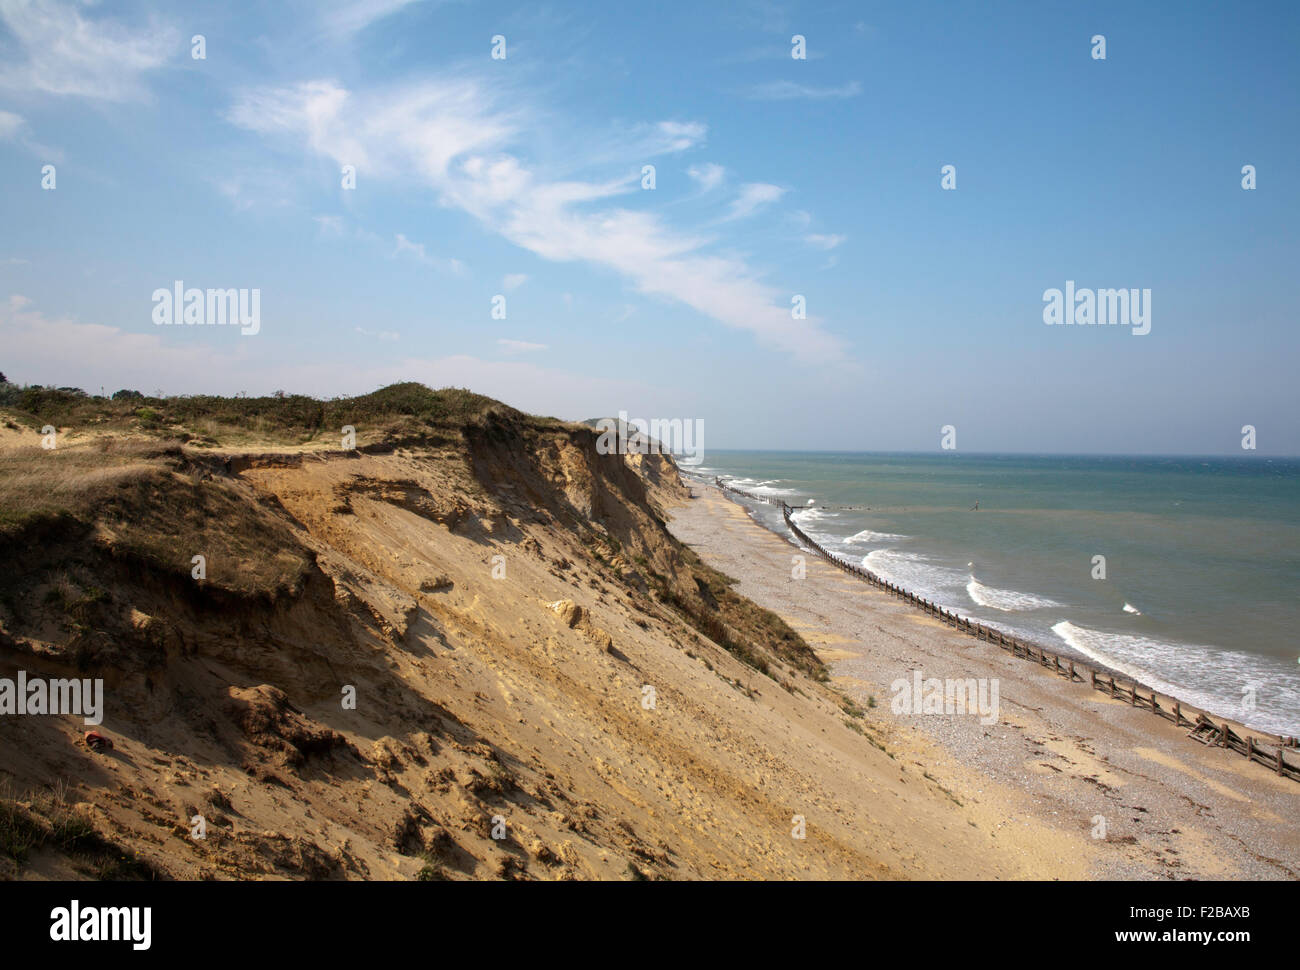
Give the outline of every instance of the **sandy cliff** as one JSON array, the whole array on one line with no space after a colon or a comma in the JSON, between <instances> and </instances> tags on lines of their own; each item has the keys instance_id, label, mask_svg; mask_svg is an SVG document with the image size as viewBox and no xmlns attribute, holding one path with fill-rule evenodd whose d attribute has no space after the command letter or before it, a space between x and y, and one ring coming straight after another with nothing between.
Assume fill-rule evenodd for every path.
<instances>
[{"instance_id":1,"label":"sandy cliff","mask_svg":"<svg viewBox=\"0 0 1300 970\"><path fill-rule=\"evenodd\" d=\"M745 600L666 530L662 510L684 497L669 459L598 455L591 428L534 419L497 405L468 420L438 419L436 432L385 434L351 452L321 440L290 448L180 445L164 415L139 433L68 426L58 448L44 451L20 421L6 431L0 474L5 574L0 586L0 676L103 677L108 753L88 750L81 717L0 716L0 780L7 788L0 867L8 877L153 875L164 878L401 878L1002 877L1039 874L1031 855L997 852L952 793L895 759L872 718L828 686L822 662L782 620ZM191 577L196 555L205 557L206 578ZM192 838L193 817L204 817L205 838Z\"/></svg>"}]
</instances>

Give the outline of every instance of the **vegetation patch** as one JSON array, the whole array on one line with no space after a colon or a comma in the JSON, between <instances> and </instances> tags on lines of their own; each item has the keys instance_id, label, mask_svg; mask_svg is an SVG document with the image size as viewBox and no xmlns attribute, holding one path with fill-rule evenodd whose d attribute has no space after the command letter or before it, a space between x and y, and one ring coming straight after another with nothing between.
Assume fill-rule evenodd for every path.
<instances>
[{"instance_id":1,"label":"vegetation patch","mask_svg":"<svg viewBox=\"0 0 1300 970\"><path fill-rule=\"evenodd\" d=\"M9 877L20 875L36 853L55 852L66 858L78 871L100 880L154 880L160 878L154 868L126 849L101 836L88 816L68 803L66 789L60 787L39 794L29 803L22 803L4 793L0 793L0 860Z\"/></svg>"}]
</instances>

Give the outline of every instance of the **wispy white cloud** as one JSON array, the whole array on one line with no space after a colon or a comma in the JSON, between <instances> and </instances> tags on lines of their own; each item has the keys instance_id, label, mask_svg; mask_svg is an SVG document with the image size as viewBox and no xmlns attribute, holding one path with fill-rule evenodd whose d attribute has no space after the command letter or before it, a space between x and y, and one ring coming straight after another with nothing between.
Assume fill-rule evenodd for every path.
<instances>
[{"instance_id":1,"label":"wispy white cloud","mask_svg":"<svg viewBox=\"0 0 1300 970\"><path fill-rule=\"evenodd\" d=\"M370 25L422 0L317 0L321 23L326 32L337 37L350 36Z\"/></svg>"},{"instance_id":2,"label":"wispy white cloud","mask_svg":"<svg viewBox=\"0 0 1300 970\"><path fill-rule=\"evenodd\" d=\"M319 235L324 238L341 238L344 232L342 218L334 215L317 215L312 218L317 223Z\"/></svg>"},{"instance_id":3,"label":"wispy white cloud","mask_svg":"<svg viewBox=\"0 0 1300 970\"><path fill-rule=\"evenodd\" d=\"M502 347L505 352L513 354L534 352L546 350L548 346L544 344L523 341L504 338L498 338L496 342Z\"/></svg>"},{"instance_id":4,"label":"wispy white cloud","mask_svg":"<svg viewBox=\"0 0 1300 970\"><path fill-rule=\"evenodd\" d=\"M422 243L411 243L403 233L399 233L395 235L396 246L393 255L395 257L404 253L411 253L418 261L428 263L430 260Z\"/></svg>"},{"instance_id":5,"label":"wispy white cloud","mask_svg":"<svg viewBox=\"0 0 1300 970\"><path fill-rule=\"evenodd\" d=\"M725 167L714 163L705 163L705 164L688 168L687 175L700 185L701 191L708 192L720 185L725 176Z\"/></svg>"},{"instance_id":6,"label":"wispy white cloud","mask_svg":"<svg viewBox=\"0 0 1300 970\"><path fill-rule=\"evenodd\" d=\"M707 126L698 122L685 122L663 121L658 123L655 130L659 137L662 146L661 151L674 152L682 151L695 147L701 143L707 134Z\"/></svg>"},{"instance_id":7,"label":"wispy white cloud","mask_svg":"<svg viewBox=\"0 0 1300 970\"><path fill-rule=\"evenodd\" d=\"M9 112L0 110L0 141L12 141L21 145L35 155L46 161L59 163L63 160L63 154L60 150L46 146L34 140L29 126L22 116Z\"/></svg>"},{"instance_id":8,"label":"wispy white cloud","mask_svg":"<svg viewBox=\"0 0 1300 970\"><path fill-rule=\"evenodd\" d=\"M844 242L845 238L843 235L835 234L808 234L804 236L804 241L811 246L820 249L829 251L836 248Z\"/></svg>"},{"instance_id":9,"label":"wispy white cloud","mask_svg":"<svg viewBox=\"0 0 1300 970\"><path fill-rule=\"evenodd\" d=\"M137 100L147 95L142 75L157 68L181 50L181 33L173 27L153 21L146 26L130 27L104 16L89 19L81 14L89 6L54 0L0 0L0 16L12 40L3 47L0 88L12 91L74 96L111 101Z\"/></svg>"},{"instance_id":10,"label":"wispy white cloud","mask_svg":"<svg viewBox=\"0 0 1300 970\"><path fill-rule=\"evenodd\" d=\"M211 179L210 183L236 210L241 212L271 208L278 209L290 205L289 188L284 180L268 169L251 168L241 171L229 171Z\"/></svg>"},{"instance_id":11,"label":"wispy white cloud","mask_svg":"<svg viewBox=\"0 0 1300 970\"><path fill-rule=\"evenodd\" d=\"M412 242L403 233L396 233L395 238L396 247L390 257L395 258L407 253L419 263L454 273L458 275L463 272L463 265L459 259L436 257L428 254L423 243Z\"/></svg>"},{"instance_id":12,"label":"wispy white cloud","mask_svg":"<svg viewBox=\"0 0 1300 970\"><path fill-rule=\"evenodd\" d=\"M513 243L550 261L587 263L613 269L642 293L682 303L730 328L749 332L764 343L811 360L840 359L843 346L812 318L790 327L789 294L768 282L742 258L713 256L704 251L713 238L672 228L659 212L631 211L615 204L616 198L635 190L626 178L600 182L547 178L506 149L529 133L529 112L517 95L506 109L481 83L462 77L357 93L325 80L247 92L227 114L232 123L276 139L286 139L375 177L417 181L434 188L442 205L461 209ZM666 121L658 126L668 147L693 144L704 135L704 125ZM744 214L780 195L779 187L749 187L737 214Z\"/></svg>"},{"instance_id":13,"label":"wispy white cloud","mask_svg":"<svg viewBox=\"0 0 1300 970\"><path fill-rule=\"evenodd\" d=\"M226 116L234 124L270 137L305 143L313 151L356 166L359 177L418 179L441 186L449 180L451 160L466 155L491 152L503 145L515 129L515 120L477 85L467 80L422 83L386 90L367 98L356 97L333 81L318 80L285 87L254 90L241 95Z\"/></svg>"},{"instance_id":14,"label":"wispy white cloud","mask_svg":"<svg viewBox=\"0 0 1300 970\"><path fill-rule=\"evenodd\" d=\"M354 328L355 332L361 335L375 338L382 341L395 341L401 338L399 332L387 330L373 331L359 326Z\"/></svg>"},{"instance_id":15,"label":"wispy white cloud","mask_svg":"<svg viewBox=\"0 0 1300 970\"><path fill-rule=\"evenodd\" d=\"M782 80L752 86L747 92L748 97L759 100L837 99L854 97L862 93L862 86L857 80L838 86L827 87Z\"/></svg>"},{"instance_id":16,"label":"wispy white cloud","mask_svg":"<svg viewBox=\"0 0 1300 970\"><path fill-rule=\"evenodd\" d=\"M780 199L786 190L781 187L766 183L750 183L743 186L737 198L732 202L725 220L729 221L748 217L764 207Z\"/></svg>"},{"instance_id":17,"label":"wispy white cloud","mask_svg":"<svg viewBox=\"0 0 1300 970\"><path fill-rule=\"evenodd\" d=\"M513 291L525 283L528 279L527 274L508 274L503 277L502 284L503 289L507 292Z\"/></svg>"}]
</instances>

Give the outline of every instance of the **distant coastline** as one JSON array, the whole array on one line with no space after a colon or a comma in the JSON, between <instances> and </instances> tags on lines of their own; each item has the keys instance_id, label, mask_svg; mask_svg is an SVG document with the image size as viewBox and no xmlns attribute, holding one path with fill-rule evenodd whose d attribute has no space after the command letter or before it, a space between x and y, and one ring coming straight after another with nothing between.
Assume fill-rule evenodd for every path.
<instances>
[{"instance_id":1,"label":"distant coastline","mask_svg":"<svg viewBox=\"0 0 1300 970\"><path fill-rule=\"evenodd\" d=\"M1207 575L1188 578L1158 559L1165 548L1139 549L1131 541L1111 555L1112 570L1145 557L1150 562L1140 579L1162 595L1136 593L1133 586L1087 581L1062 589L1047 582L1066 565L1077 566L1083 553L1071 547L1045 554L1026 544L1029 538L1048 548L1058 541L1052 524L1059 514L1001 508L998 500L1009 487L1005 481L989 488L984 512L963 518L958 511L928 507L924 516L912 515L907 528L889 526L891 508L865 511L864 488L833 479L840 461L818 462L816 452L799 457L769 451L783 474L773 475L770 466L753 469L712 458L704 469L683 470L684 477L711 484L714 473L733 478L733 484L801 506L795 517L843 561L862 564L902 586L988 626L1136 682L1212 714L1279 737L1300 735L1300 680L1281 656L1261 652L1258 643L1283 645L1287 611L1282 595L1265 590L1264 566L1252 561L1244 570L1185 556ZM1168 523L1159 521L1144 505L1160 505L1163 497L1130 507L1099 489L1096 504L1122 524L1149 533L1187 529L1201 517L1219 511L1214 492L1239 487L1233 477L1202 494L1187 492ZM1239 608L1257 623L1255 628L1228 628L1235 618L1217 614L1199 637L1200 621L1212 598L1194 587L1193 581L1218 582L1221 575L1226 597L1235 588L1255 584L1249 591L1261 599L1273 595L1276 620L1245 604ZM981 515L1028 518L1036 530L1027 536L1013 529L960 532L960 527ZM1262 525L1226 523L1239 556L1251 556L1250 534L1261 548L1276 541ZM1028 558L1044 576L1017 577L1001 565L1017 556ZM753 518L775 533L790 536L778 513L754 509ZM1028 462L1030 478L1040 473L1037 464L1093 462L1087 459L1010 459L1017 469ZM1090 509L1060 511L1062 522L1081 519L1083 532L1094 526ZM1188 489L1188 475L1175 467L1161 488ZM1284 559L1266 579L1279 590L1288 582ZM923 526L953 525L956 537L927 535ZM966 548L982 548L978 564L966 569ZM802 474L825 477L824 490L802 480ZM1173 604L1203 613L1171 617ZM884 455L871 458L887 464L910 456ZM912 480L900 474L892 484L896 492ZM836 458L853 466L860 458L842 452ZM880 496L886 490L875 482L865 494ZM1001 538L1014 553L1002 553L995 542ZM1291 506L1283 501L1280 515L1295 516ZM1155 569L1172 574L1168 579L1152 578ZM828 508L850 497L840 509Z\"/></svg>"}]
</instances>

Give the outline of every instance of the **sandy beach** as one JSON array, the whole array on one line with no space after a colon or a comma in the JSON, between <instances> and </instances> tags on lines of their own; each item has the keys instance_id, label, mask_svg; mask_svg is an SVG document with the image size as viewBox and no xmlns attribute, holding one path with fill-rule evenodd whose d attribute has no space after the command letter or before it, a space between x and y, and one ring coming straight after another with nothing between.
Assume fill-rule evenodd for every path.
<instances>
[{"instance_id":1,"label":"sandy beach","mask_svg":"<svg viewBox=\"0 0 1300 970\"><path fill-rule=\"evenodd\" d=\"M993 647L956 632L830 566L755 522L744 509L710 486L692 482L692 500L674 511L670 529L712 566L738 580L736 591L784 617L833 669L834 681L861 705L899 759L919 768L972 814L972 824L1006 834L1007 851L1040 854L1028 868L1059 878L1144 879L1295 879L1300 872L1300 787L1235 754L1195 743L1183 728L1107 697L1084 684L1071 684ZM1000 696L999 718L987 726L975 715L894 714L890 684L919 670L925 678L997 679ZM1057 834L1060 839L1016 837L1027 826ZM807 576L792 579L793 557L804 555Z\"/></svg>"}]
</instances>

